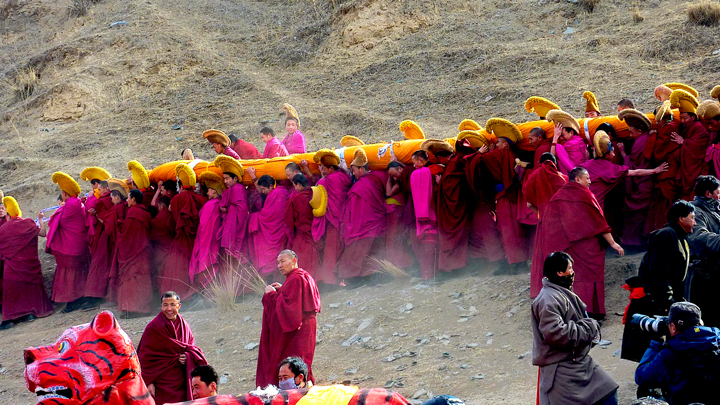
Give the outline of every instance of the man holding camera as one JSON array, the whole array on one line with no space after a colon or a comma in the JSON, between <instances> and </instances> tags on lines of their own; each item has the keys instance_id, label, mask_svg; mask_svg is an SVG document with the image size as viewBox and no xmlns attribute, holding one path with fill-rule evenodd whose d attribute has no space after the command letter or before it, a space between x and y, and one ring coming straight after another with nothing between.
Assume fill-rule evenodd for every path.
<instances>
[{"instance_id":1,"label":"man holding camera","mask_svg":"<svg viewBox=\"0 0 720 405\"><path fill-rule=\"evenodd\" d=\"M644 386L663 388L666 397L671 405L682 405L694 403L711 404L718 398L715 391L720 380L720 329L702 326L701 312L698 306L689 302L677 302L670 307L668 318L668 338L664 344L658 340L653 340L644 355L635 373L636 384Z\"/></svg>"},{"instance_id":2,"label":"man holding camera","mask_svg":"<svg viewBox=\"0 0 720 405\"><path fill-rule=\"evenodd\" d=\"M544 276L542 289L532 304L531 310L534 341L533 346L533 364L539 366L538 400L540 405L616 405L618 384L590 357L589 351L600 339L599 323L587 315L585 303L572 291L574 278L573 259L566 252L553 252L545 260L543 270Z\"/></svg>"}]
</instances>

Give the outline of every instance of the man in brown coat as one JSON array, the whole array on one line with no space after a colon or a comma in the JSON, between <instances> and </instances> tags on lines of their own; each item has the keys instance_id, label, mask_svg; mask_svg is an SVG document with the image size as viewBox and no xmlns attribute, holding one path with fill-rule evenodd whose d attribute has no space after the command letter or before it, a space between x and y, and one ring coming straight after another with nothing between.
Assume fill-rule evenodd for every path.
<instances>
[{"instance_id":1,"label":"man in brown coat","mask_svg":"<svg viewBox=\"0 0 720 405\"><path fill-rule=\"evenodd\" d=\"M618 384L590 357L589 351L600 339L599 325L596 320L588 317L585 303L571 290L574 279L573 260L566 252L553 252L545 259L543 271L544 275L542 290L532 304L533 350L533 364L540 367L539 372L538 396L540 405L616 405Z\"/></svg>"}]
</instances>

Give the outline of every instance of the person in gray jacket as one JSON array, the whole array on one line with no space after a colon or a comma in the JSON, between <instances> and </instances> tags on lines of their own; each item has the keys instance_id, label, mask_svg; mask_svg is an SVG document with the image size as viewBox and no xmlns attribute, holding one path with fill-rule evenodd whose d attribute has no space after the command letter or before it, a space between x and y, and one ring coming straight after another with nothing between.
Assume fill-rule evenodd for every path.
<instances>
[{"instance_id":1,"label":"person in gray jacket","mask_svg":"<svg viewBox=\"0 0 720 405\"><path fill-rule=\"evenodd\" d=\"M598 321L588 317L585 304L572 290L574 278L573 259L566 252L553 252L545 260L543 270L543 288L531 305L533 336L533 364L540 367L539 373L538 396L540 405L616 405L618 384L589 356L589 351L601 339Z\"/></svg>"}]
</instances>

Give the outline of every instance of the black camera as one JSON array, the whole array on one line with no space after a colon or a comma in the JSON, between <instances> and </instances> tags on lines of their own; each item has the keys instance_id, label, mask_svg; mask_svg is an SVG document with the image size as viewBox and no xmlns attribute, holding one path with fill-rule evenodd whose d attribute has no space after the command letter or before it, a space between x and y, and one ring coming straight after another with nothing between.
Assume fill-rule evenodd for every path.
<instances>
[{"instance_id":1,"label":"black camera","mask_svg":"<svg viewBox=\"0 0 720 405\"><path fill-rule=\"evenodd\" d=\"M649 316L641 314L633 314L630 322L632 326L637 326L641 330L653 334L661 336L669 336L669 331L668 327L669 323L667 316Z\"/></svg>"}]
</instances>

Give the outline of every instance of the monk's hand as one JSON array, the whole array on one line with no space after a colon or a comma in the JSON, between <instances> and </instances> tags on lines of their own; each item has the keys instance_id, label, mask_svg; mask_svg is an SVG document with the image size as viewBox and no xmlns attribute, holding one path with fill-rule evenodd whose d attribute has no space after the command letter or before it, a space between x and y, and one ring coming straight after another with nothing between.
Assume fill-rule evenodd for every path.
<instances>
[{"instance_id":1,"label":"monk's hand","mask_svg":"<svg viewBox=\"0 0 720 405\"><path fill-rule=\"evenodd\" d=\"M300 162L300 166L304 168L309 169L309 163L306 159L302 159Z\"/></svg>"},{"instance_id":2,"label":"monk's hand","mask_svg":"<svg viewBox=\"0 0 720 405\"><path fill-rule=\"evenodd\" d=\"M482 145L478 150L479 153L482 154L487 153L489 149L487 145Z\"/></svg>"},{"instance_id":3,"label":"monk's hand","mask_svg":"<svg viewBox=\"0 0 720 405\"><path fill-rule=\"evenodd\" d=\"M154 384L150 383L147 387L149 393L154 397L155 397L155 388Z\"/></svg>"},{"instance_id":4,"label":"monk's hand","mask_svg":"<svg viewBox=\"0 0 720 405\"><path fill-rule=\"evenodd\" d=\"M436 184L440 184L441 179L441 175L435 175L435 180Z\"/></svg>"},{"instance_id":5,"label":"monk's hand","mask_svg":"<svg viewBox=\"0 0 720 405\"><path fill-rule=\"evenodd\" d=\"M266 294L272 292L276 291L276 289L271 285L269 285L265 287L265 292Z\"/></svg>"},{"instance_id":6,"label":"monk's hand","mask_svg":"<svg viewBox=\"0 0 720 405\"><path fill-rule=\"evenodd\" d=\"M94 215L96 214L96 210L93 208L92 208L88 210L88 213L92 214L90 215Z\"/></svg>"},{"instance_id":7,"label":"monk's hand","mask_svg":"<svg viewBox=\"0 0 720 405\"><path fill-rule=\"evenodd\" d=\"M187 355L183 353L179 356L179 360L180 364L186 364L187 359Z\"/></svg>"},{"instance_id":8,"label":"monk's hand","mask_svg":"<svg viewBox=\"0 0 720 405\"><path fill-rule=\"evenodd\" d=\"M655 173L667 172L669 166L667 162L664 162L654 169Z\"/></svg>"},{"instance_id":9,"label":"monk's hand","mask_svg":"<svg viewBox=\"0 0 720 405\"><path fill-rule=\"evenodd\" d=\"M37 216L39 221L42 221L44 217L44 213L39 211Z\"/></svg>"},{"instance_id":10,"label":"monk's hand","mask_svg":"<svg viewBox=\"0 0 720 405\"><path fill-rule=\"evenodd\" d=\"M248 167L246 170L246 171L253 181L255 181L256 177L256 171L255 167Z\"/></svg>"},{"instance_id":11,"label":"monk's hand","mask_svg":"<svg viewBox=\"0 0 720 405\"><path fill-rule=\"evenodd\" d=\"M225 207L220 207L219 210L223 213L227 213L227 208Z\"/></svg>"},{"instance_id":12,"label":"monk's hand","mask_svg":"<svg viewBox=\"0 0 720 405\"><path fill-rule=\"evenodd\" d=\"M562 130L563 128L561 123L557 123L554 128L553 143L557 143L559 139L562 134Z\"/></svg>"},{"instance_id":13,"label":"monk's hand","mask_svg":"<svg viewBox=\"0 0 720 405\"><path fill-rule=\"evenodd\" d=\"M282 286L282 284L278 282L274 282L270 285L277 290L281 288Z\"/></svg>"},{"instance_id":14,"label":"monk's hand","mask_svg":"<svg viewBox=\"0 0 720 405\"><path fill-rule=\"evenodd\" d=\"M681 146L684 142L684 138L683 138L676 132L672 132L671 135L671 139L672 141L677 143Z\"/></svg>"},{"instance_id":15,"label":"monk's hand","mask_svg":"<svg viewBox=\"0 0 720 405\"><path fill-rule=\"evenodd\" d=\"M617 145L617 147L622 156L625 156L625 144L622 142L618 142Z\"/></svg>"},{"instance_id":16,"label":"monk's hand","mask_svg":"<svg viewBox=\"0 0 720 405\"><path fill-rule=\"evenodd\" d=\"M621 256L624 256L624 250L617 242L613 242L610 246L612 248Z\"/></svg>"}]
</instances>

